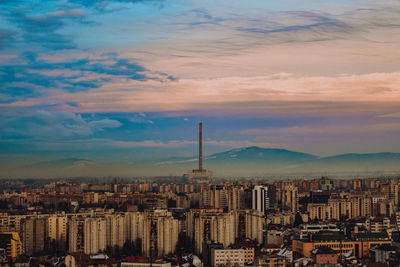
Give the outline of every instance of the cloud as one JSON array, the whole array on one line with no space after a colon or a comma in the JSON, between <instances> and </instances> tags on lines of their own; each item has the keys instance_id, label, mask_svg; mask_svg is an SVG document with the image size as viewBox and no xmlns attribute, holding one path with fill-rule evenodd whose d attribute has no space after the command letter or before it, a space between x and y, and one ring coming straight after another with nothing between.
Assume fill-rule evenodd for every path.
<instances>
[{"instance_id":1,"label":"cloud","mask_svg":"<svg viewBox=\"0 0 400 267\"><path fill-rule=\"evenodd\" d=\"M373 125L368 129L371 131L378 131L387 132L392 131L399 132L400 130L400 122L386 122L384 123L378 123Z\"/></svg>"},{"instance_id":2,"label":"cloud","mask_svg":"<svg viewBox=\"0 0 400 267\"><path fill-rule=\"evenodd\" d=\"M101 131L108 128L116 128L122 125L119 121L109 119L93 120L84 119L81 115L68 112L50 112L41 110L32 114L9 117L0 117L0 125L2 129L1 134L2 139L38 139L45 138L57 140L72 137L84 137L93 135L97 131Z\"/></svg>"},{"instance_id":3,"label":"cloud","mask_svg":"<svg viewBox=\"0 0 400 267\"><path fill-rule=\"evenodd\" d=\"M11 30L5 29L0 29L0 48L6 47L7 46L14 40L15 32Z\"/></svg>"},{"instance_id":4,"label":"cloud","mask_svg":"<svg viewBox=\"0 0 400 267\"><path fill-rule=\"evenodd\" d=\"M392 111L400 100L398 96L400 88L400 73L394 72L392 73L375 73L356 75L319 76L277 75L250 77L227 77L215 79L181 79L177 82L161 83L150 80L144 82L139 85L123 79L116 85L106 85L95 92L81 92L73 94L66 94L62 96L70 101L81 102L79 110L87 112L100 111L162 111L197 110L207 112L207 110L225 112L229 113L235 110L242 112L252 111L288 114L299 113L318 114L322 112L339 114L344 113L382 111ZM127 89L135 86L135 91ZM103 99L107 99L106 104Z\"/></svg>"},{"instance_id":5,"label":"cloud","mask_svg":"<svg viewBox=\"0 0 400 267\"><path fill-rule=\"evenodd\" d=\"M400 112L395 112L393 113L392 113L380 115L377 117L386 118L400 118Z\"/></svg>"},{"instance_id":6,"label":"cloud","mask_svg":"<svg viewBox=\"0 0 400 267\"><path fill-rule=\"evenodd\" d=\"M337 33L347 33L353 30L351 26L343 22L338 20L327 14L305 11L292 11L290 12L279 12L265 18L248 21L249 26L239 26L235 28L238 31L255 34L271 35L266 38L275 38L279 39L283 42L308 41L318 41L338 38Z\"/></svg>"},{"instance_id":7,"label":"cloud","mask_svg":"<svg viewBox=\"0 0 400 267\"><path fill-rule=\"evenodd\" d=\"M77 48L72 36L67 34L60 33L60 30L66 26L66 21L75 21L87 24L88 23L85 19L85 12L81 9L72 9L62 10L58 9L45 13L32 14L31 9L35 10L34 6L27 5L17 7L11 10L6 16L8 20L17 26L24 42L32 47L43 47L52 50L58 50L73 49Z\"/></svg>"},{"instance_id":8,"label":"cloud","mask_svg":"<svg viewBox=\"0 0 400 267\"><path fill-rule=\"evenodd\" d=\"M78 102L68 101L67 100L66 104L72 107L79 107L80 105Z\"/></svg>"},{"instance_id":9,"label":"cloud","mask_svg":"<svg viewBox=\"0 0 400 267\"><path fill-rule=\"evenodd\" d=\"M0 100L0 104L8 103L12 103L22 99L30 98L34 98L42 96L44 94L39 90L35 90L31 88L22 86L11 86L13 85L9 86L0 87L0 94L1 98Z\"/></svg>"},{"instance_id":10,"label":"cloud","mask_svg":"<svg viewBox=\"0 0 400 267\"><path fill-rule=\"evenodd\" d=\"M95 8L102 11L114 11L114 9L108 7L114 3L138 4L139 3L148 3L157 5L161 7L163 6L163 0L118 0L111 2L113 1L97 0L69 0L70 3L77 4L86 7ZM115 9L118 10L120 9Z\"/></svg>"},{"instance_id":11,"label":"cloud","mask_svg":"<svg viewBox=\"0 0 400 267\"><path fill-rule=\"evenodd\" d=\"M97 130L102 130L106 128L116 128L121 126L122 125L119 121L108 119L104 119L102 120L98 120L89 122L88 124L93 128Z\"/></svg>"},{"instance_id":12,"label":"cloud","mask_svg":"<svg viewBox=\"0 0 400 267\"><path fill-rule=\"evenodd\" d=\"M116 77L131 80L139 81L156 80L162 82L166 80L171 80L168 75L150 71L142 66L127 59L119 57L115 54L108 54L98 58L92 59L88 58L72 59L64 61L47 61L39 58L37 53L30 52L24 52L16 63L11 63L0 65L0 82L3 86L0 90L0 95L2 95L2 103L10 103L50 94L56 89L73 93L99 88L105 84L112 82ZM79 101L69 101L72 102L79 103Z\"/></svg>"},{"instance_id":13,"label":"cloud","mask_svg":"<svg viewBox=\"0 0 400 267\"><path fill-rule=\"evenodd\" d=\"M289 127L260 128L247 129L242 131L241 130L241 134L261 137L263 136L272 137L280 136L278 137L287 136L316 136L327 135L325 136L333 135L338 136L342 134L353 134L357 133L360 134L364 132L368 129L368 125L357 125L357 127L353 124L354 125L349 125L345 123L338 125L333 123L331 124L324 124L302 125L297 125Z\"/></svg>"},{"instance_id":14,"label":"cloud","mask_svg":"<svg viewBox=\"0 0 400 267\"><path fill-rule=\"evenodd\" d=\"M130 116L128 120L133 123L137 123L142 124L140 123L150 124L154 124L154 122L153 121L146 118L146 114L142 112L138 112L140 113L135 113Z\"/></svg>"}]
</instances>

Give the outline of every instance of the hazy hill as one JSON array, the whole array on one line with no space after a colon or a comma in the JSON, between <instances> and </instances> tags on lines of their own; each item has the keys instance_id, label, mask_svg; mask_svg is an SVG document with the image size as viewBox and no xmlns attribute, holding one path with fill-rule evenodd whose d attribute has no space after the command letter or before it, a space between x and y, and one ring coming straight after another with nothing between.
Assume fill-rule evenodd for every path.
<instances>
[{"instance_id":1,"label":"hazy hill","mask_svg":"<svg viewBox=\"0 0 400 267\"><path fill-rule=\"evenodd\" d=\"M383 172L400 173L400 153L389 153L353 154L355 153L337 155L328 157L320 157L310 154L282 149L254 147L240 148L210 155L204 157L204 168L214 171L215 176L250 177L276 176L290 174L291 176L312 174L319 175L326 175L342 173L376 173ZM144 161L118 162L110 163L78 158L71 158L43 161L27 165L14 166L0 165L0 176L5 177L55 177L94 176L98 177L111 176L133 177L144 176L158 176L181 175L192 169L197 169L198 164L196 156L188 158L167 158L162 161Z\"/></svg>"},{"instance_id":2,"label":"hazy hill","mask_svg":"<svg viewBox=\"0 0 400 267\"><path fill-rule=\"evenodd\" d=\"M301 162L313 160L319 158L313 155L305 153L292 151L284 149L264 148L254 146L251 147L235 149L224 152L211 155L205 158L209 162L222 162L226 161L239 162L246 162L250 163L254 162L263 163L288 163Z\"/></svg>"}]
</instances>

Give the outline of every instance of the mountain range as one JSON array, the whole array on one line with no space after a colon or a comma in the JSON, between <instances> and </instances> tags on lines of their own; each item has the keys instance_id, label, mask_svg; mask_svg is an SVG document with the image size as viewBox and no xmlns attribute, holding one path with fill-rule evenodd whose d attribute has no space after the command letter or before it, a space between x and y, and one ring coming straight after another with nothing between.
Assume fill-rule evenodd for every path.
<instances>
[{"instance_id":1,"label":"mountain range","mask_svg":"<svg viewBox=\"0 0 400 267\"><path fill-rule=\"evenodd\" d=\"M385 172L400 173L400 153L389 153L391 152L358 154L354 153L344 154L326 157L320 157L315 155L283 149L254 147L243 148L230 150L225 152L215 154L205 157L204 165L211 170L216 170L221 171L224 175L239 176L244 176L248 175L255 176L261 176L269 174L319 173L323 174L338 173L358 173ZM187 161L176 161L175 164L187 164Z\"/></svg>"},{"instance_id":2,"label":"mountain range","mask_svg":"<svg viewBox=\"0 0 400 267\"><path fill-rule=\"evenodd\" d=\"M374 174L385 173L400 174L400 153L392 153L388 152L360 154L353 153L324 157L320 157L315 155L283 149L254 147L240 148L210 155L204 157L204 164L205 168L213 171L216 177L261 177L283 175L321 175L344 174ZM197 169L197 157L187 158L168 158L163 161L139 161L126 163L108 163L79 158L70 158L45 161L27 165L23 165L9 169L0 165L0 173L6 173L11 177L37 177L41 175L47 177L102 176L121 176L128 177L181 175L192 169Z\"/></svg>"}]
</instances>

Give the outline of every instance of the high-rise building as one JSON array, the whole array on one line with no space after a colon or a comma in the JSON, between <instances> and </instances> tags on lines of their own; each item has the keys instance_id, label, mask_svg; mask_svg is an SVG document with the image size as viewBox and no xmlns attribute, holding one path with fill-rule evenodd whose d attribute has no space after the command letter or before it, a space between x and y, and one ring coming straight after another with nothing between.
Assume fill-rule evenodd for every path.
<instances>
[{"instance_id":1,"label":"high-rise building","mask_svg":"<svg viewBox=\"0 0 400 267\"><path fill-rule=\"evenodd\" d=\"M207 207L216 208L228 209L228 192L223 185L214 185L208 190L204 190L201 192L202 198L201 197L200 207L203 208Z\"/></svg>"},{"instance_id":2,"label":"high-rise building","mask_svg":"<svg viewBox=\"0 0 400 267\"><path fill-rule=\"evenodd\" d=\"M126 222L125 226L126 228L127 240L131 241L132 242L138 242L138 240L143 240L144 230L145 214L142 212L130 212L126 213Z\"/></svg>"},{"instance_id":3,"label":"high-rise building","mask_svg":"<svg viewBox=\"0 0 400 267\"><path fill-rule=\"evenodd\" d=\"M262 211L260 212L265 213L269 208L268 188L269 187L265 186L257 185L259 186L255 186L252 192L252 208L255 210Z\"/></svg>"},{"instance_id":4,"label":"high-rise building","mask_svg":"<svg viewBox=\"0 0 400 267\"><path fill-rule=\"evenodd\" d=\"M194 241L195 245L195 249L197 253L202 253L202 245L204 240L211 240L223 244L223 246L227 246L235 242L235 216L233 212L225 212L221 209L196 209L198 210L191 209L186 215L186 221L187 235L190 239Z\"/></svg>"},{"instance_id":5,"label":"high-rise building","mask_svg":"<svg viewBox=\"0 0 400 267\"><path fill-rule=\"evenodd\" d=\"M107 238L107 246L108 246L112 248L116 247L122 248L126 240L126 235L125 218L126 217L121 214L111 214L113 215L108 215L104 218L106 219L107 235L106 240Z\"/></svg>"},{"instance_id":6,"label":"high-rise building","mask_svg":"<svg viewBox=\"0 0 400 267\"><path fill-rule=\"evenodd\" d=\"M393 205L389 205L388 208L385 205L383 209L381 209L382 205L379 204L383 201L387 201L383 198L377 198L369 196L359 195L352 195L347 196L347 198L332 198L328 199L327 203L309 203L307 206L307 210L311 219L328 220L333 219L337 220L341 220L345 218L352 218L374 216L375 214L380 215L386 215L387 211L389 215L393 214ZM384 214L380 214L380 210L384 212Z\"/></svg>"},{"instance_id":7,"label":"high-rise building","mask_svg":"<svg viewBox=\"0 0 400 267\"><path fill-rule=\"evenodd\" d=\"M96 254L106 249L106 220L103 218L86 218L84 222L84 253L89 255Z\"/></svg>"},{"instance_id":8,"label":"high-rise building","mask_svg":"<svg viewBox=\"0 0 400 267\"><path fill-rule=\"evenodd\" d=\"M46 219L30 218L23 221L23 246L25 254L32 255L45 249L45 245L46 223Z\"/></svg>"},{"instance_id":9,"label":"high-rise building","mask_svg":"<svg viewBox=\"0 0 400 267\"><path fill-rule=\"evenodd\" d=\"M241 240L250 239L256 241L257 245L263 242L264 215L262 212L254 210L239 210L224 212L220 209L193 209L186 213L186 221L187 237L194 241L195 245L195 249L197 253L201 253L203 241L208 240L220 243L225 247L235 243L236 240Z\"/></svg>"},{"instance_id":10,"label":"high-rise building","mask_svg":"<svg viewBox=\"0 0 400 267\"><path fill-rule=\"evenodd\" d=\"M126 235L127 240L133 242L137 245L141 245L143 255L148 256L162 256L175 251L175 248L178 241L179 227L179 221L172 216L172 213L165 210L156 210L150 211L151 210L143 212L130 212L126 213L125 221Z\"/></svg>"},{"instance_id":11,"label":"high-rise building","mask_svg":"<svg viewBox=\"0 0 400 267\"><path fill-rule=\"evenodd\" d=\"M84 228L85 222L85 218L81 217L73 217L69 222L69 252L72 253L81 251L82 253L84 250L84 239L85 235L84 232L85 226Z\"/></svg>"},{"instance_id":12,"label":"high-rise building","mask_svg":"<svg viewBox=\"0 0 400 267\"><path fill-rule=\"evenodd\" d=\"M392 201L396 211L398 210L399 200L399 184L396 182L392 180L391 180L380 185L381 193L382 191L385 195L386 199Z\"/></svg>"},{"instance_id":13,"label":"high-rise building","mask_svg":"<svg viewBox=\"0 0 400 267\"><path fill-rule=\"evenodd\" d=\"M51 215L47 220L47 233L48 237L51 241L55 242L59 249L65 249L66 247L67 225L68 219L66 215Z\"/></svg>"},{"instance_id":14,"label":"high-rise building","mask_svg":"<svg viewBox=\"0 0 400 267\"><path fill-rule=\"evenodd\" d=\"M282 208L284 209L288 209L293 212L297 212L298 210L298 189L296 186L292 185L287 185L289 186L285 186L283 190L281 192L282 196L281 198L282 204Z\"/></svg>"},{"instance_id":15,"label":"high-rise building","mask_svg":"<svg viewBox=\"0 0 400 267\"><path fill-rule=\"evenodd\" d=\"M145 211L145 219L143 232L142 251L145 256L162 256L174 252L178 241L179 225L178 220L173 218L172 213L165 210L157 210L153 211Z\"/></svg>"},{"instance_id":16,"label":"high-rise building","mask_svg":"<svg viewBox=\"0 0 400 267\"><path fill-rule=\"evenodd\" d=\"M352 184L353 190L356 190L361 189L361 183L362 185L361 179L355 179L357 180L352 180Z\"/></svg>"},{"instance_id":17,"label":"high-rise building","mask_svg":"<svg viewBox=\"0 0 400 267\"><path fill-rule=\"evenodd\" d=\"M229 187L228 190L228 210L238 210L247 208L245 206L244 200L245 202L245 194L244 189L243 187L237 188L239 187Z\"/></svg>"},{"instance_id":18,"label":"high-rise building","mask_svg":"<svg viewBox=\"0 0 400 267\"><path fill-rule=\"evenodd\" d=\"M263 212L256 210L238 210L234 211L235 217L235 240L244 240L249 239L254 241L258 244L262 244L264 239L263 234L265 218Z\"/></svg>"}]
</instances>

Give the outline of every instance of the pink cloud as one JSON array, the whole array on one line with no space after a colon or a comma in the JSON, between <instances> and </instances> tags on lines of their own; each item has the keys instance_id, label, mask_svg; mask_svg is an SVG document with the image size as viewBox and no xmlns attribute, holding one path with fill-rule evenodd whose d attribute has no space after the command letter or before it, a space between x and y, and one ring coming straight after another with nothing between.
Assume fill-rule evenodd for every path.
<instances>
[{"instance_id":1,"label":"pink cloud","mask_svg":"<svg viewBox=\"0 0 400 267\"><path fill-rule=\"evenodd\" d=\"M342 75L330 77L320 76L278 75L280 74L252 77L230 77L211 79L184 79L174 82L165 82L151 81L141 82L122 79L116 80L111 84L107 84L100 88L89 92L82 92L71 94L67 93L53 96L53 97L82 103L77 111L165 111L202 109L223 107L235 109L237 104L242 104L280 102L292 102L295 106L301 103L315 102L338 103L365 103L370 102L379 105L386 105L383 103L398 103L400 99L400 71L391 73L375 73L356 75ZM271 107L265 106L265 110Z\"/></svg>"}]
</instances>

